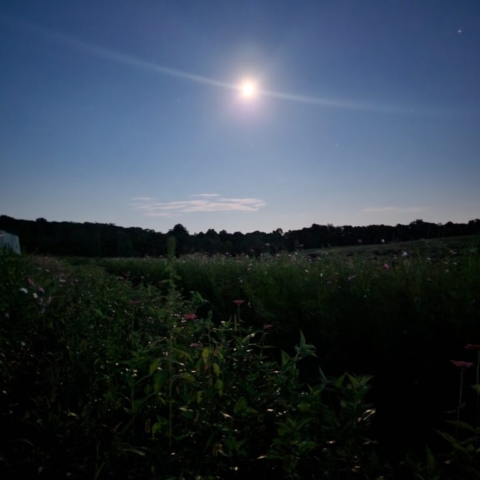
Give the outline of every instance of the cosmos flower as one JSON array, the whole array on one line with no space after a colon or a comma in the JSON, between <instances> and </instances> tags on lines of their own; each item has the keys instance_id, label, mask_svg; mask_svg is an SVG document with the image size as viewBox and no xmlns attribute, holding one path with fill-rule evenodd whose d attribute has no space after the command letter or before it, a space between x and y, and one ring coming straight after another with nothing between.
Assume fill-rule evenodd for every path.
<instances>
[{"instance_id":1,"label":"cosmos flower","mask_svg":"<svg viewBox=\"0 0 480 480\"><path fill-rule=\"evenodd\" d=\"M452 364L454 364L456 367L464 369L467 368L471 367L473 364L474 363L464 361L460 361L450 360Z\"/></svg>"},{"instance_id":2,"label":"cosmos flower","mask_svg":"<svg viewBox=\"0 0 480 480\"><path fill-rule=\"evenodd\" d=\"M193 313L186 313L188 314L184 314L184 319L187 320L195 320L197 317L197 315Z\"/></svg>"},{"instance_id":3,"label":"cosmos flower","mask_svg":"<svg viewBox=\"0 0 480 480\"><path fill-rule=\"evenodd\" d=\"M382 267L383 269L388 270L390 269L390 266L389 265L385 263Z\"/></svg>"}]
</instances>

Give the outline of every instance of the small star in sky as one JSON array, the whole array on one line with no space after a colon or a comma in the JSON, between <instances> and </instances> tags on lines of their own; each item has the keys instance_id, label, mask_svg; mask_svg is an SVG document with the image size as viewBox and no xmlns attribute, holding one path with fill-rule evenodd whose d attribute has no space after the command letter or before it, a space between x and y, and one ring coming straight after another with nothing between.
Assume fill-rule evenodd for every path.
<instances>
[{"instance_id":1,"label":"small star in sky","mask_svg":"<svg viewBox=\"0 0 480 480\"><path fill-rule=\"evenodd\" d=\"M458 34L462 34L463 33L462 29L458 29L457 32Z\"/></svg>"}]
</instances>

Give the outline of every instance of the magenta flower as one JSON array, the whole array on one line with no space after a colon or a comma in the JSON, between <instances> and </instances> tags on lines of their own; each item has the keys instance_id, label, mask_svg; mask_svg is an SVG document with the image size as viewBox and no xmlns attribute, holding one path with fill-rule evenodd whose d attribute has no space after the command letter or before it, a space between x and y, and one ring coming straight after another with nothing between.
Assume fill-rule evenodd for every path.
<instances>
[{"instance_id":1,"label":"magenta flower","mask_svg":"<svg viewBox=\"0 0 480 480\"><path fill-rule=\"evenodd\" d=\"M390 269L390 266L389 265L385 263L382 267L383 269L388 270Z\"/></svg>"},{"instance_id":2,"label":"magenta flower","mask_svg":"<svg viewBox=\"0 0 480 480\"><path fill-rule=\"evenodd\" d=\"M234 303L238 306L239 306L244 303L244 300L234 300L233 303Z\"/></svg>"},{"instance_id":3,"label":"magenta flower","mask_svg":"<svg viewBox=\"0 0 480 480\"><path fill-rule=\"evenodd\" d=\"M474 363L464 361L460 361L450 360L452 364L454 364L456 367L464 369L467 368L471 367L473 364Z\"/></svg>"},{"instance_id":4,"label":"magenta flower","mask_svg":"<svg viewBox=\"0 0 480 480\"><path fill-rule=\"evenodd\" d=\"M189 314L184 314L184 319L187 320L195 320L197 317L197 315L193 313L187 313Z\"/></svg>"},{"instance_id":5,"label":"magenta flower","mask_svg":"<svg viewBox=\"0 0 480 480\"><path fill-rule=\"evenodd\" d=\"M467 344L465 347L465 349L470 350L480 350L480 345L476 344L478 345L471 344Z\"/></svg>"},{"instance_id":6,"label":"magenta flower","mask_svg":"<svg viewBox=\"0 0 480 480\"><path fill-rule=\"evenodd\" d=\"M38 291L43 294L45 293L45 292L44 288L40 286L39 288L38 286Z\"/></svg>"},{"instance_id":7,"label":"magenta flower","mask_svg":"<svg viewBox=\"0 0 480 480\"><path fill-rule=\"evenodd\" d=\"M201 345L200 343L192 343L191 342L190 347L194 348L198 348L202 346Z\"/></svg>"},{"instance_id":8,"label":"magenta flower","mask_svg":"<svg viewBox=\"0 0 480 480\"><path fill-rule=\"evenodd\" d=\"M33 280L31 278L27 277L27 281L30 286L34 286L35 285Z\"/></svg>"}]
</instances>

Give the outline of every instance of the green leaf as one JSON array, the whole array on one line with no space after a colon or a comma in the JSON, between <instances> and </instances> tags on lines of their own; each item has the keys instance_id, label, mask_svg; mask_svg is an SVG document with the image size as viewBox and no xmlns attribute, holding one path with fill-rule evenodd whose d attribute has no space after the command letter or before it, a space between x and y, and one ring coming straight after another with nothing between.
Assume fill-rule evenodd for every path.
<instances>
[{"instance_id":1,"label":"green leaf","mask_svg":"<svg viewBox=\"0 0 480 480\"><path fill-rule=\"evenodd\" d=\"M220 376L221 372L221 370L218 364L216 363L213 364L213 369L215 374L217 377Z\"/></svg>"},{"instance_id":2,"label":"green leaf","mask_svg":"<svg viewBox=\"0 0 480 480\"><path fill-rule=\"evenodd\" d=\"M103 319L107 318L106 317L104 313L97 309L94 309L94 311L97 315Z\"/></svg>"},{"instance_id":3,"label":"green leaf","mask_svg":"<svg viewBox=\"0 0 480 480\"><path fill-rule=\"evenodd\" d=\"M189 361L192 361L192 359L191 355L187 352L183 350L177 348L172 351L175 353L181 358L183 357L185 359Z\"/></svg>"},{"instance_id":4,"label":"green leaf","mask_svg":"<svg viewBox=\"0 0 480 480\"><path fill-rule=\"evenodd\" d=\"M360 387L360 383L358 379L355 377L349 374L347 374L347 376L351 384L354 389L358 389Z\"/></svg>"},{"instance_id":5,"label":"green leaf","mask_svg":"<svg viewBox=\"0 0 480 480\"><path fill-rule=\"evenodd\" d=\"M162 426L162 423L160 422L156 422L152 427L152 434L156 434L157 432L161 430Z\"/></svg>"},{"instance_id":6,"label":"green leaf","mask_svg":"<svg viewBox=\"0 0 480 480\"><path fill-rule=\"evenodd\" d=\"M164 385L166 377L164 372L162 371L157 370L153 375L153 380L154 390L155 392L159 392L162 386Z\"/></svg>"},{"instance_id":7,"label":"green leaf","mask_svg":"<svg viewBox=\"0 0 480 480\"><path fill-rule=\"evenodd\" d=\"M434 471L436 467L437 463L436 460L428 446L426 447L427 465L427 469L430 473Z\"/></svg>"},{"instance_id":8,"label":"green leaf","mask_svg":"<svg viewBox=\"0 0 480 480\"><path fill-rule=\"evenodd\" d=\"M246 411L247 409L247 403L245 398L244 397L240 397L237 401L234 407L234 413L241 413Z\"/></svg>"},{"instance_id":9,"label":"green leaf","mask_svg":"<svg viewBox=\"0 0 480 480\"><path fill-rule=\"evenodd\" d=\"M159 367L161 362L161 358L158 358L154 360L150 366L149 371L150 375L157 371Z\"/></svg>"},{"instance_id":10,"label":"green leaf","mask_svg":"<svg viewBox=\"0 0 480 480\"><path fill-rule=\"evenodd\" d=\"M299 411L303 413L304 412L308 412L310 410L311 406L311 404L306 402L301 402L299 405Z\"/></svg>"},{"instance_id":11,"label":"green leaf","mask_svg":"<svg viewBox=\"0 0 480 480\"><path fill-rule=\"evenodd\" d=\"M282 366L284 366L288 364L291 358L288 354L283 351L281 352L282 360Z\"/></svg>"},{"instance_id":12,"label":"green leaf","mask_svg":"<svg viewBox=\"0 0 480 480\"><path fill-rule=\"evenodd\" d=\"M440 430L434 430L441 436L455 448L457 448L461 447L457 440L455 438L448 434L444 432L438 431Z\"/></svg>"},{"instance_id":13,"label":"green leaf","mask_svg":"<svg viewBox=\"0 0 480 480\"><path fill-rule=\"evenodd\" d=\"M211 352L211 348L209 347L205 347L202 352L202 358L206 366L207 364L208 366L208 360Z\"/></svg>"},{"instance_id":14,"label":"green leaf","mask_svg":"<svg viewBox=\"0 0 480 480\"><path fill-rule=\"evenodd\" d=\"M301 351L305 346L306 344L306 341L303 333L300 329L300 342L299 347Z\"/></svg>"},{"instance_id":15,"label":"green leaf","mask_svg":"<svg viewBox=\"0 0 480 480\"><path fill-rule=\"evenodd\" d=\"M466 430L474 432L476 431L474 427L471 425L465 422L461 421L449 421L447 422L455 426L463 429Z\"/></svg>"},{"instance_id":16,"label":"green leaf","mask_svg":"<svg viewBox=\"0 0 480 480\"><path fill-rule=\"evenodd\" d=\"M180 378L189 382L189 383L193 383L195 382L195 378L191 373L187 372L179 375L179 379Z\"/></svg>"},{"instance_id":17,"label":"green leaf","mask_svg":"<svg viewBox=\"0 0 480 480\"><path fill-rule=\"evenodd\" d=\"M335 387L340 388L343 384L346 374L344 374L336 379L335 379L331 382Z\"/></svg>"},{"instance_id":18,"label":"green leaf","mask_svg":"<svg viewBox=\"0 0 480 480\"><path fill-rule=\"evenodd\" d=\"M217 379L215 383L215 388L220 397L221 396L223 395L223 388L224 384L222 380L218 379Z\"/></svg>"}]
</instances>

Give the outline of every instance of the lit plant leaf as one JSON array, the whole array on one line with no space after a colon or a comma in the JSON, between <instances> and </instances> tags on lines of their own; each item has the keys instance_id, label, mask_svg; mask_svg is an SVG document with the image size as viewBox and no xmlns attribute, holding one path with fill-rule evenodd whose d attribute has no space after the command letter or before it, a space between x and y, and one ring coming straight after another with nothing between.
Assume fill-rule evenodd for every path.
<instances>
[{"instance_id":1,"label":"lit plant leaf","mask_svg":"<svg viewBox=\"0 0 480 480\"><path fill-rule=\"evenodd\" d=\"M150 366L150 370L149 368L150 375L157 371L159 367L161 362L161 358L158 358L154 360Z\"/></svg>"},{"instance_id":2,"label":"lit plant leaf","mask_svg":"<svg viewBox=\"0 0 480 480\"><path fill-rule=\"evenodd\" d=\"M308 412L310 410L311 404L306 402L301 402L299 405L299 411L302 412Z\"/></svg>"},{"instance_id":3,"label":"lit plant leaf","mask_svg":"<svg viewBox=\"0 0 480 480\"><path fill-rule=\"evenodd\" d=\"M237 401L234 407L234 413L241 413L246 411L247 407L247 403L244 397L240 397Z\"/></svg>"},{"instance_id":4,"label":"lit plant leaf","mask_svg":"<svg viewBox=\"0 0 480 480\"><path fill-rule=\"evenodd\" d=\"M223 386L224 384L222 380L218 379L217 379L215 383L215 389L216 389L219 396L221 397L223 394Z\"/></svg>"}]
</instances>

